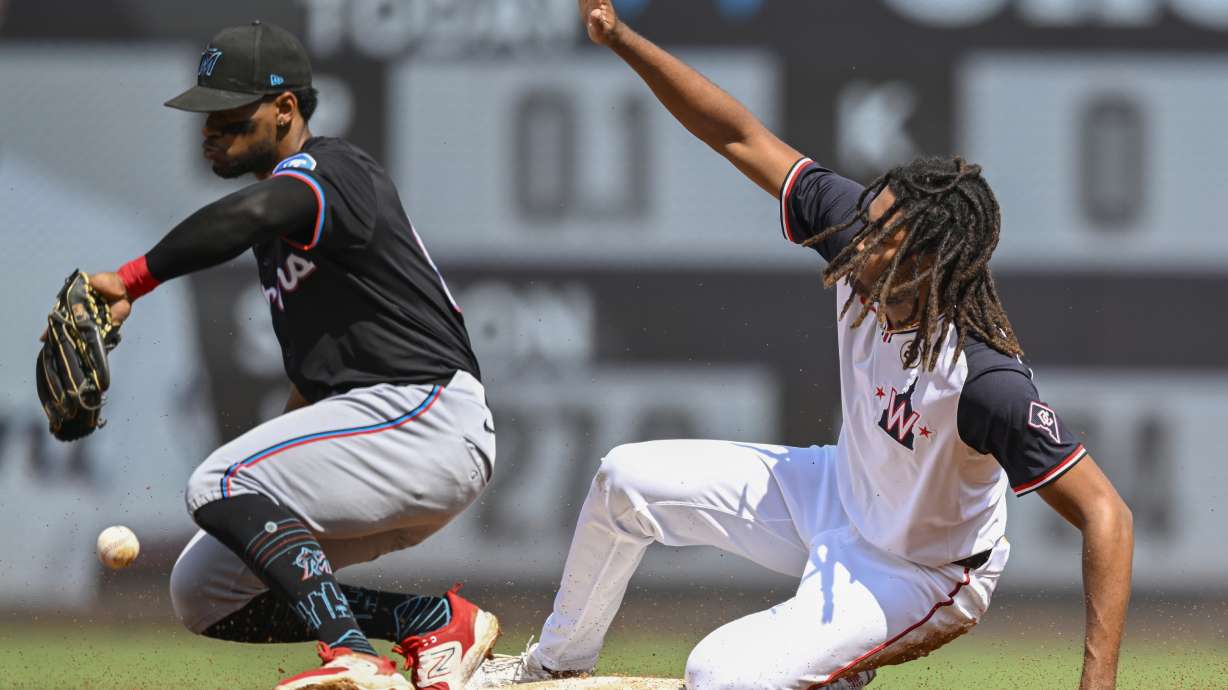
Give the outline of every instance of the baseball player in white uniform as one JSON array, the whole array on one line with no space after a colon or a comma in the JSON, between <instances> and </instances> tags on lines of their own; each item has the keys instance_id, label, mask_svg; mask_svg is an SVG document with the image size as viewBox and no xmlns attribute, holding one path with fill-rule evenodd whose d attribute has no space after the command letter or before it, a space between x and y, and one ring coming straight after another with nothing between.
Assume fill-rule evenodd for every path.
<instances>
[{"instance_id":1,"label":"baseball player in white uniform","mask_svg":"<svg viewBox=\"0 0 1228 690\"><path fill-rule=\"evenodd\" d=\"M625 59L680 122L780 201L784 237L817 250L826 260L825 283L835 287L843 425L836 445L801 447L705 440L659 441L619 446L605 457L584 503L553 609L536 644L523 655L488 661L469 687L495 686L591 672L629 581L649 544L714 546L800 580L795 595L784 603L725 624L702 640L686 661L686 683L691 690L858 688L873 680L876 668L920 657L968 631L984 616L1010 550L1004 535L1007 493L1036 493L1083 532L1087 619L1083 688L1113 688L1129 593L1133 538L1131 513L1084 447L1038 394L986 267L1000 230L1000 209L979 167L957 158L925 158L892 170L866 188L811 161L775 137L739 103L675 58L621 24L608 0L580 0L590 37Z\"/></svg>"}]
</instances>

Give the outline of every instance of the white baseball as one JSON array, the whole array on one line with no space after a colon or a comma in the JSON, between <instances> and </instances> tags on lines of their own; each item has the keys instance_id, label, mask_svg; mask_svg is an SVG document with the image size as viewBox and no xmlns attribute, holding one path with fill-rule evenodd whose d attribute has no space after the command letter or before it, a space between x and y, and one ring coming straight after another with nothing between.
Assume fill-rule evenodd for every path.
<instances>
[{"instance_id":1,"label":"white baseball","mask_svg":"<svg viewBox=\"0 0 1228 690\"><path fill-rule=\"evenodd\" d=\"M100 561L109 568L115 570L124 568L131 564L137 557L139 553L139 542L135 534L128 528L124 526L111 526L102 531L97 540L97 551Z\"/></svg>"}]
</instances>

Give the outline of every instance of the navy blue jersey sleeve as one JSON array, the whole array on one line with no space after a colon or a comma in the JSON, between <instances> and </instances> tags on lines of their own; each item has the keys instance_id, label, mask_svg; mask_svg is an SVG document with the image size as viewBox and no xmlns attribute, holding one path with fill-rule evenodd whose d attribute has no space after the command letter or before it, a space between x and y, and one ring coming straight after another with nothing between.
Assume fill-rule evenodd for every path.
<instances>
[{"instance_id":1,"label":"navy blue jersey sleeve","mask_svg":"<svg viewBox=\"0 0 1228 690\"><path fill-rule=\"evenodd\" d=\"M780 194L781 207L780 214L782 231L786 239L799 244L830 227L848 222L856 215L858 199L864 190L863 186L815 163L810 158L803 158L794 165L785 179ZM814 248L828 261L841 252L860 228L855 224L822 242Z\"/></svg>"},{"instance_id":2,"label":"navy blue jersey sleeve","mask_svg":"<svg viewBox=\"0 0 1228 690\"><path fill-rule=\"evenodd\" d=\"M374 185L369 173L358 159L340 152L314 151L301 152L282 161L274 168L273 176L293 178L308 186L316 197L317 211L314 223L299 234L285 239L293 245L305 251L320 245L338 248L361 246L369 240L374 229L376 214L376 202Z\"/></svg>"},{"instance_id":3,"label":"navy blue jersey sleeve","mask_svg":"<svg viewBox=\"0 0 1228 690\"><path fill-rule=\"evenodd\" d=\"M957 424L961 440L976 451L993 456L1005 470L1014 493L1019 496L1032 492L1056 480L1080 461L1086 454L1085 448L1062 422L1052 407L1041 401L1036 388L1022 365L1017 368L1000 368L987 371L966 382L958 407Z\"/></svg>"}]
</instances>

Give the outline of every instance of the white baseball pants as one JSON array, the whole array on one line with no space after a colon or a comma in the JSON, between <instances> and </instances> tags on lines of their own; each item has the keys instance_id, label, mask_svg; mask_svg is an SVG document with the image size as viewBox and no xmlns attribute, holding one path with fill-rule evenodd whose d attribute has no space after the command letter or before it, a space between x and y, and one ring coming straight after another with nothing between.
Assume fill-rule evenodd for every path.
<instances>
[{"instance_id":1,"label":"white baseball pants","mask_svg":"<svg viewBox=\"0 0 1228 690\"><path fill-rule=\"evenodd\" d=\"M661 441L619 446L604 459L582 508L554 606L533 654L544 667L556 670L589 670L595 665L606 632L624 596L627 585L649 544L655 541L672 546L709 545L749 559L772 570L801 578L795 595L783 603L723 625L700 642L687 660L686 679L689 690L807 689L824 685L859 671L909 660L925 654L972 628L983 615L1008 556L1009 544L1001 539L987 563L975 570L953 565L931 568L891 555L866 542L848 522L837 492L833 447L800 448L706 440Z\"/></svg>"}]
</instances>

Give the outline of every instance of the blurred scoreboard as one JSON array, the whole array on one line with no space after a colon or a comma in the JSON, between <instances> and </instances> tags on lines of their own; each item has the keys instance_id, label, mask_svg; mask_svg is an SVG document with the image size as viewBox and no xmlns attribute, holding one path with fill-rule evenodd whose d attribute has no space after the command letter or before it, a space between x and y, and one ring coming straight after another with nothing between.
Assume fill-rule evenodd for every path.
<instances>
[{"instance_id":1,"label":"blurred scoreboard","mask_svg":"<svg viewBox=\"0 0 1228 690\"><path fill-rule=\"evenodd\" d=\"M1228 57L981 53L970 55L960 69L960 116L957 129L965 154L983 165L998 194L1004 216L1004 229L996 265L1003 267L1089 267L1131 271L1166 270L1221 271L1228 263L1228 242L1223 209L1223 191L1228 185L1228 138L1221 134L1228 108Z\"/></svg>"},{"instance_id":2,"label":"blurred scoreboard","mask_svg":"<svg viewBox=\"0 0 1228 690\"><path fill-rule=\"evenodd\" d=\"M406 184L403 193L417 227L431 238L432 251L442 260L550 264L743 264L750 259L796 259L796 253L777 241L775 202L683 129L656 101L635 74L607 55L587 52L565 60L532 58L454 62L408 59L391 70L388 109L404 122L389 131L389 169ZM777 123L780 100L777 65L765 51L700 51L684 56L744 102L768 123Z\"/></svg>"}]
</instances>

